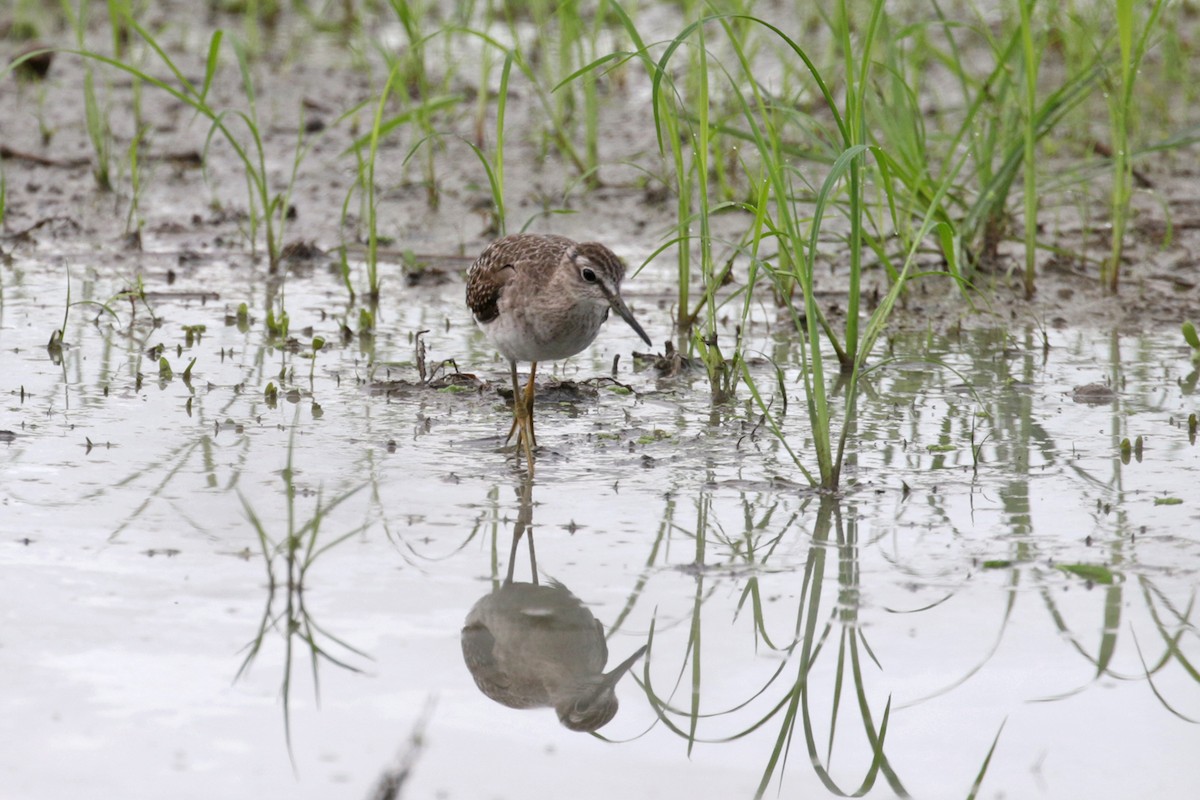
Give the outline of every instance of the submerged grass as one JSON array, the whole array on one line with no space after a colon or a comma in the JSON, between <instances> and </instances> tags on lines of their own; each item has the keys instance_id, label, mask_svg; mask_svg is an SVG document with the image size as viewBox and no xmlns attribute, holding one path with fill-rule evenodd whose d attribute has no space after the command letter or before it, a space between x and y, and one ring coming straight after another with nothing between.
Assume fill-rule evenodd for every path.
<instances>
[{"instance_id":1,"label":"submerged grass","mask_svg":"<svg viewBox=\"0 0 1200 800\"><path fill-rule=\"evenodd\" d=\"M995 32L983 17L967 23L952 20L938 5L935 22L906 26L893 19L882 2L858 3L842 0L825 13L827 52L817 56L782 28L749 13L712 14L689 23L655 54L621 3L608 3L634 48L601 56L568 76L563 84L584 80L635 59L644 66L652 86L652 109L659 148L676 202L676 223L666 246L676 250L676 323L681 343L701 355L716 403L728 402L743 379L776 434L785 438L783 406L773 411L745 365L740 337L725 351L718 344L717 308L744 291L743 326L756 283L766 274L800 334L808 415L816 464L815 475L796 459L805 476L825 489L836 489L857 402L857 386L872 350L911 276L941 274L957 282L969 304L974 271L995 262L1011 225L1010 192L1022 175L1024 283L1028 297L1036 291L1040 188L1037 146L1093 95L1107 49L1104 41L1048 94L1042 87L1040 66L1047 57L1046 23L1028 1ZM946 45L934 51L933 64L948 71L961 90L962 112L942 115L949 128L930 137L914 86L923 80L930 34L940 29ZM815 300L825 221L836 219L848 271L845 313L835 322ZM727 185L730 173L713 169L722 138L752 145L752 159L738 153L746 202L726 205L714 200L709 187ZM716 268L711 218L728 208L750 213L740 246L723 271ZM868 317L862 319L864 256L872 253L887 276L887 293ZM763 77L762 51L772 51L795 88L791 97L771 94ZM944 258L942 268L930 273L917 260L931 238ZM833 414L831 391L843 392L840 413ZM866 204L868 185L879 199L879 212ZM765 242L777 246L774 259L760 253ZM980 52L991 56L990 66L979 74ZM680 49L688 51L682 71L674 62ZM703 297L693 304L691 292L698 281ZM803 150L796 145L805 136L817 142ZM741 280L737 289L721 292L722 285ZM723 57L716 54L712 39L719 38Z\"/></svg>"},{"instance_id":2,"label":"submerged grass","mask_svg":"<svg viewBox=\"0 0 1200 800\"><path fill-rule=\"evenodd\" d=\"M1029 1L995 33L982 18L970 25L953 22L937 7L947 45L938 58L960 84L964 109L945 137L929 138L906 76L921 66L894 47L893 22L882 2L855 3L842 0L824 16L834 54L826 66L781 28L753 15L712 15L689 24L655 64L627 17L622 17L653 80L655 121L662 153L674 167L678 212L679 286L678 325L689 325L687 288L692 278L689 239L695 225L699 230L699 265L710 310L715 307L709 217L720 208L709 200L709 155L713 134L706 27L718 22L739 65L727 96L741 111L740 120L723 119L722 129L754 144L763 184L748 179L755 221L748 242L776 241L779 263L764 262L785 302L793 284L801 291L802 310L788 303L800 338L809 421L817 470L810 480L828 490L838 488L848 432L853 429L859 382L869 357L910 277L922 274L916 260L931 235L939 245L945 265L938 273L958 281L969 303L970 278L979 265L995 260L1010 223L1009 193L1022 174L1024 266L1023 280L1027 297L1036 292L1039 199L1038 144L1094 95L1109 48L1104 40L1054 90L1043 92L1040 67L1047 55L1046 24ZM832 119L832 127L818 124L810 102L804 112L766 93L758 64L750 54L753 30L782 46L782 63L822 100L819 111ZM835 324L816 301L822 224L835 210L842 218L847 274L845 315ZM888 292L860 328L863 256L874 252L888 277ZM825 175L815 196L809 195L794 141L813 130L826 132L818 150L830 153L832 163L809 159L810 171ZM692 342L705 362L716 400L729 399L709 348L716 335L708 330ZM833 422L826 353L832 352L845 379L839 431ZM669 70L670 55L687 41L691 46L687 87L694 95L684 98ZM748 370L744 377L775 434L785 436L782 417L776 420ZM962 35L982 40L994 60L990 71L977 78L978 46L962 47ZM876 218L864 202L868 182L879 195L885 214ZM1129 63L1139 62L1158 8L1151 13ZM926 32L926 26L901 27L900 40ZM752 290L758 262L754 256L746 274ZM899 232L902 249L895 253L888 244ZM874 74L882 63L890 80L878 80Z\"/></svg>"},{"instance_id":3,"label":"submerged grass","mask_svg":"<svg viewBox=\"0 0 1200 800\"><path fill-rule=\"evenodd\" d=\"M936 190L901 270L894 274L893 286L860 335L859 320L863 247L866 240L863 189L866 155L880 151L866 143L866 100L870 83L871 48L882 17L882 1L873 5L863 42L854 47L849 41L850 24L845 4L839 5L846 72L844 79L845 105L839 109L824 78L806 51L782 30L759 17L714 15L694 22L672 41L654 67L655 113L660 142L670 142L681 201L678 228L681 287L690 273L686 241L693 217L699 221L701 264L711 329L699 340L717 401L728 399L719 369L725 363L715 346L715 289L708 218L709 94L706 76L698 79L699 102L685 105L697 109L695 118L681 116L677 105L661 99L670 55L695 33L700 72L708 76L704 26L719 26L736 55L740 73L729 82L753 87L749 96L735 88L733 95L740 112L743 137L754 144L761 171L753 209L754 228L749 237L755 254L765 236L777 243L779 263L770 270L784 296L794 284L803 294L803 312L791 307L800 342L809 419L819 475L815 479L797 458L797 464L811 481L830 491L838 487L846 438L854 418L857 379L910 272L917 247L933 226L933 215L957 170L953 168ZM786 114L779 124L776 104L760 89L750 60L733 22L766 28L806 68L836 125L835 139L828 144L838 154L812 204L796 190L795 170L785 152L790 133ZM835 208L844 190L850 257L847 309L841 329L836 329L816 301L816 280L820 235L824 216ZM841 434L835 436L826 380L825 346L837 356L837 372L848 377ZM766 415L771 413L748 370L739 369ZM688 200L694 171L698 209L693 213ZM675 142L691 141L690 165ZM756 256L749 277L748 295L758 274ZM696 125L687 137L679 134L684 121ZM782 437L782 426L772 417L771 429Z\"/></svg>"}]
</instances>

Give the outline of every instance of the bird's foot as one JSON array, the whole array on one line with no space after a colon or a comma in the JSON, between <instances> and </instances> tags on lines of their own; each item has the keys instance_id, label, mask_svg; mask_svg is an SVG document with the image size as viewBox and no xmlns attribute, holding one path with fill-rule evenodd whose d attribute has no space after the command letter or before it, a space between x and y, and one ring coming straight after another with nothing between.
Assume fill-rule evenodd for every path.
<instances>
[{"instance_id":1,"label":"bird's foot","mask_svg":"<svg viewBox=\"0 0 1200 800\"><path fill-rule=\"evenodd\" d=\"M518 397L515 402L513 422L505 439L506 446L516 434L518 438L514 448L518 458L524 454L530 475L533 473L534 451L537 447L532 413L532 408L527 406L522 398Z\"/></svg>"},{"instance_id":2,"label":"bird's foot","mask_svg":"<svg viewBox=\"0 0 1200 800\"><path fill-rule=\"evenodd\" d=\"M512 365L513 397L513 406L514 418L513 423L505 440L506 444L512 440L514 433L519 433L519 441L516 446L518 458L523 449L530 477L532 477L534 460L533 452L536 447L536 440L534 429L533 413L535 390L536 362L532 364L528 381L523 391L519 390L515 365L515 361Z\"/></svg>"}]
</instances>

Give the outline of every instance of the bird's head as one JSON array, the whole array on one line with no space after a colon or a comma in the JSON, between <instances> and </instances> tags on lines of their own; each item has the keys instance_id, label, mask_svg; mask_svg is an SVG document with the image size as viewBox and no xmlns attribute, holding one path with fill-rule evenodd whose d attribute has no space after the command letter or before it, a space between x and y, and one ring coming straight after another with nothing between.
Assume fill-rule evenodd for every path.
<instances>
[{"instance_id":1,"label":"bird's head","mask_svg":"<svg viewBox=\"0 0 1200 800\"><path fill-rule=\"evenodd\" d=\"M599 305L607 305L634 329L648 346L652 346L651 340L629 310L620 293L620 286L625 274L625 266L617 256L604 245L594 242L587 242L571 246L563 253L563 258L569 268L570 279L576 286L582 296L590 298Z\"/></svg>"},{"instance_id":2,"label":"bird's head","mask_svg":"<svg viewBox=\"0 0 1200 800\"><path fill-rule=\"evenodd\" d=\"M591 677L576 687L575 691L556 704L556 711L561 723L572 731L592 732L609 723L620 707L614 690L621 678L646 651L646 646L642 646L622 663L608 673Z\"/></svg>"},{"instance_id":3,"label":"bird's head","mask_svg":"<svg viewBox=\"0 0 1200 800\"><path fill-rule=\"evenodd\" d=\"M582 732L594 732L606 724L616 715L619 705L612 686L596 685L582 687L579 693L559 703L555 708L561 723L570 730Z\"/></svg>"}]
</instances>

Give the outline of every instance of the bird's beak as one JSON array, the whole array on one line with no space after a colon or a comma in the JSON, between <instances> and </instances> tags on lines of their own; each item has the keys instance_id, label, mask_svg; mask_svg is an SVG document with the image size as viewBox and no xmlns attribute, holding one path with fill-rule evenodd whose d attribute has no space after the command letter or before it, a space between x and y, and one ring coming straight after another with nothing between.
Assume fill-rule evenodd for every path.
<instances>
[{"instance_id":1,"label":"bird's beak","mask_svg":"<svg viewBox=\"0 0 1200 800\"><path fill-rule=\"evenodd\" d=\"M615 293L611 293L605 292L613 310L625 321L626 321L648 346L653 347L651 340L640 325L636 320L620 295Z\"/></svg>"},{"instance_id":2,"label":"bird's beak","mask_svg":"<svg viewBox=\"0 0 1200 800\"><path fill-rule=\"evenodd\" d=\"M623 676L636 662L645 653L647 646L643 645L629 657L615 668L603 676L602 685L611 689L616 685Z\"/></svg>"}]
</instances>

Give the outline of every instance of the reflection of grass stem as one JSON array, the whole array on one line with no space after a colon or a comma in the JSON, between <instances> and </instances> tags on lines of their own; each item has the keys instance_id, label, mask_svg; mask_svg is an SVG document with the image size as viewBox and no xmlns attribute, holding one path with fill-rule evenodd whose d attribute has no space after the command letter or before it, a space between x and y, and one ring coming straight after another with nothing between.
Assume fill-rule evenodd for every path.
<instances>
[{"instance_id":1,"label":"reflection of grass stem","mask_svg":"<svg viewBox=\"0 0 1200 800\"><path fill-rule=\"evenodd\" d=\"M968 794L968 800L974 800L978 795L979 789L984 779L1002 732L1006 724L1006 719L999 727L986 756Z\"/></svg>"},{"instance_id":2,"label":"reflection of grass stem","mask_svg":"<svg viewBox=\"0 0 1200 800\"><path fill-rule=\"evenodd\" d=\"M902 796L908 795L883 751L891 705L890 696L884 709L879 726L875 726L867 699L858 647L862 632L858 624L857 608L848 604L834 616L827 619L823 633L817 631L825 574L825 563L835 525L842 563L837 564L841 593L857 597L858 587L857 553L857 527L853 513L848 516L849 522L844 528L840 507L835 499L821 498L813 531L813 543L806 565L804 583L808 598L807 605L798 612L796 631L800 648L797 678L789 692L790 700L775 747L759 786L758 797L763 796L775 769L783 769L798 710L803 721L803 730L810 759L822 783L832 791L843 795L851 793L839 787L827 770L832 750L838 704L834 701L830 723L828 755L823 759L816 747L815 731L809 707L811 689L810 678L813 666L822 653L835 622L843 627L836 664L835 697L839 694L844 680L850 677L858 701L863 730L872 750L872 760L860 786L854 794L861 796L872 788L880 771L885 775L893 791ZM804 620L804 634L800 636L800 621ZM851 670L849 677L845 673L848 664Z\"/></svg>"},{"instance_id":3,"label":"reflection of grass stem","mask_svg":"<svg viewBox=\"0 0 1200 800\"><path fill-rule=\"evenodd\" d=\"M380 776L371 795L371 800L395 800L400 797L405 783L409 778L426 743L426 731L436 704L434 697L429 697L408 738L407 746L399 752L393 764L385 769Z\"/></svg>"},{"instance_id":4,"label":"reflection of grass stem","mask_svg":"<svg viewBox=\"0 0 1200 800\"><path fill-rule=\"evenodd\" d=\"M268 578L268 596L258 630L237 673L237 678L246 673L263 646L268 632L274 630L284 637L285 649L281 690L287 746L291 753L290 696L294 650L297 638L309 656L316 698L320 701L319 664L323 660L356 673L361 670L331 652L330 643L363 659L369 656L318 625L305 604L304 591L309 570L323 554L365 529L366 525L360 526L329 541L319 544L320 527L326 515L357 492L361 487L345 492L323 507L319 491L313 516L297 528L293 463L295 432L298 426L293 426L289 443L287 464L282 474L287 502L287 534L280 540L273 539L247 499L241 497L247 516L257 535ZM286 591L285 607L276 613L274 606L276 595L281 589ZM282 576L276 573L276 560L282 560Z\"/></svg>"},{"instance_id":5,"label":"reflection of grass stem","mask_svg":"<svg viewBox=\"0 0 1200 800\"><path fill-rule=\"evenodd\" d=\"M685 569L696 581L689 619L678 628L681 663L668 679L669 693L656 686L648 664L664 667L673 658L664 634L657 633L661 620L650 621L651 651L641 681L661 725L686 742L690 753L696 743L733 741L777 726L755 796L766 797L773 783L785 782L790 752L802 735L803 751L797 764L809 763L826 789L836 796L863 796L882 781L897 796L910 796L886 748L894 703L892 697L876 700L871 676L885 671L885 664L873 651L859 612L862 586L859 555L863 548L853 507L845 515L837 499L813 495L819 504L812 531L793 621L783 636L767 636L768 625L758 575L771 571L770 558L787 531L793 531L798 514L782 521L769 509L759 517L747 504L742 534L728 535L717 518L708 492L697 501L696 530L684 534L694 540L694 555ZM714 569L743 568L750 570L737 611L751 607L756 641L765 644L779 660L777 667L745 688L744 696L726 707L713 709L705 697L701 663L701 611L720 583L704 580ZM1005 724L1001 722L975 773L970 792L974 798L987 774ZM859 782L847 784L834 774L834 759L844 759L849 752L858 757ZM765 703L764 708L734 730L713 736L710 726L725 717L735 717ZM662 523L663 530L683 530L669 500ZM717 566L711 560L716 551L731 553L730 561ZM1017 592L1008 592L1005 621L1011 612ZM690 698L675 705L671 700L680 690L690 693ZM944 694L978 671L979 667L934 696ZM940 606L940 601L914 612ZM994 655L999 639L984 661ZM828 714L815 712L828 706Z\"/></svg>"}]
</instances>

